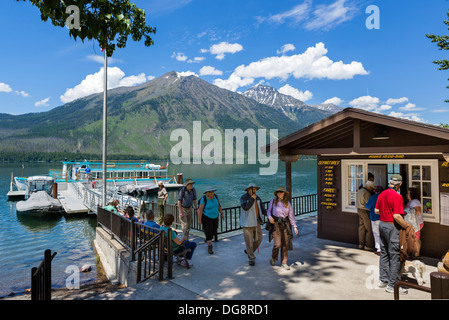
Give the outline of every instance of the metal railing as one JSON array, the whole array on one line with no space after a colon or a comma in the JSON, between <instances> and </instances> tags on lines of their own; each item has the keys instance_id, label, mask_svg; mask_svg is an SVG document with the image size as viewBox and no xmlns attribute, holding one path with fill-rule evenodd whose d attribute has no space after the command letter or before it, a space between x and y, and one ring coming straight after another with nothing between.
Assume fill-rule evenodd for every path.
<instances>
[{"instance_id":1,"label":"metal railing","mask_svg":"<svg viewBox=\"0 0 449 320\"><path fill-rule=\"evenodd\" d=\"M240 206L233 206L235 207L222 208L224 219L219 219L219 223L217 233L215 240L219 234L223 234L243 229L240 225ZM291 200L293 211L295 216L298 216L317 211L317 194L312 194L310 195L306 195L294 197ZM164 214L172 214L175 218L173 226L177 228L181 228L181 220L178 213L178 204L168 204L166 203L164 207ZM192 211L192 216L191 229L199 231L203 231L201 227L198 223L198 219L197 210L193 208ZM158 214L158 204L155 202L149 202L147 206L152 209L156 217ZM261 203L267 211L270 201ZM262 220L265 224L267 221L267 217L262 215Z\"/></svg>"},{"instance_id":2,"label":"metal railing","mask_svg":"<svg viewBox=\"0 0 449 320\"><path fill-rule=\"evenodd\" d=\"M38 268L34 267L31 270L31 300L51 300L51 264L52 260L57 253L55 251L52 255L51 250L47 249L44 253L44 258Z\"/></svg>"},{"instance_id":3,"label":"metal railing","mask_svg":"<svg viewBox=\"0 0 449 320\"><path fill-rule=\"evenodd\" d=\"M167 275L170 279L172 276L172 247L171 228L168 229L168 235L158 229L152 228L141 223L128 219L123 216L98 207L97 210L97 221L99 226L109 233L111 237L119 241L130 253L131 261L135 261L137 255L137 282L144 281L156 275L159 275L159 280L163 280L164 274L164 264L166 261Z\"/></svg>"}]
</instances>

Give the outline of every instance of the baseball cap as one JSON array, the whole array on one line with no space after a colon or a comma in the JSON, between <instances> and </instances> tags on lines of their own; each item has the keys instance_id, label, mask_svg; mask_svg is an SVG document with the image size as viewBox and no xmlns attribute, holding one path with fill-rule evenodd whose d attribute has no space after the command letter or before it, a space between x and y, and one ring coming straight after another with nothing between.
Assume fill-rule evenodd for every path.
<instances>
[{"instance_id":1,"label":"baseball cap","mask_svg":"<svg viewBox=\"0 0 449 320\"><path fill-rule=\"evenodd\" d=\"M402 182L402 176L399 174L393 174L390 179L390 181L398 182Z\"/></svg>"}]
</instances>

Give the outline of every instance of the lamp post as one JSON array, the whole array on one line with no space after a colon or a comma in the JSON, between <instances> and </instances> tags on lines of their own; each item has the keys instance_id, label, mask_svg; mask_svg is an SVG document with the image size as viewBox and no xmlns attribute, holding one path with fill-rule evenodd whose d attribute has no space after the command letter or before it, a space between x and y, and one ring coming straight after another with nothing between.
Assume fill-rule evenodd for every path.
<instances>
[{"instance_id":1,"label":"lamp post","mask_svg":"<svg viewBox=\"0 0 449 320\"><path fill-rule=\"evenodd\" d=\"M106 160L107 156L107 148L106 150L107 144L107 49L105 46L104 50L104 81L103 86L104 90L103 95L103 143L102 150L103 180L103 192L102 196L103 206L107 204L106 202L107 194L106 186L107 182L107 164Z\"/></svg>"}]
</instances>

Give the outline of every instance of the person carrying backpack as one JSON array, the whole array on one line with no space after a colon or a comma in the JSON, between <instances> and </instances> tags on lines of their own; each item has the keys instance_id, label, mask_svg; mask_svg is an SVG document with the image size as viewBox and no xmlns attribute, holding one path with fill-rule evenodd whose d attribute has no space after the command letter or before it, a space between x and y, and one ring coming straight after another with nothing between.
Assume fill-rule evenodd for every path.
<instances>
[{"instance_id":1,"label":"person carrying backpack","mask_svg":"<svg viewBox=\"0 0 449 320\"><path fill-rule=\"evenodd\" d=\"M204 193L204 194L199 201L198 220L199 226L203 225L203 228L208 246L208 253L213 254L212 240L214 236L217 232L219 219L218 220L219 213L222 219L224 218L221 205L220 204L217 196L215 193L216 189L208 188Z\"/></svg>"},{"instance_id":2,"label":"person carrying backpack","mask_svg":"<svg viewBox=\"0 0 449 320\"><path fill-rule=\"evenodd\" d=\"M190 179L186 179L183 187L179 190L178 199L178 204L179 216L181 220L181 224L183 235L183 240L188 240L189 236L191 223L192 219L192 205L197 210L197 205L196 200L197 200L195 187L193 187L194 181Z\"/></svg>"}]
</instances>

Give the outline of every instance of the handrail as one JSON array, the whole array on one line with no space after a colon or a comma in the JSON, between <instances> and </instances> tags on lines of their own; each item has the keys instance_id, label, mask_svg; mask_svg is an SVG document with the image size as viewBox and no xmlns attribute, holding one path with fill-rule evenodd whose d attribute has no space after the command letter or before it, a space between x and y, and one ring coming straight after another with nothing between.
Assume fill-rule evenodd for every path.
<instances>
[{"instance_id":1,"label":"handrail","mask_svg":"<svg viewBox=\"0 0 449 320\"><path fill-rule=\"evenodd\" d=\"M405 281L397 281L394 286L394 300L399 300L399 286L406 287L429 293L431 293L431 288L423 286Z\"/></svg>"}]
</instances>

